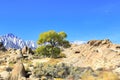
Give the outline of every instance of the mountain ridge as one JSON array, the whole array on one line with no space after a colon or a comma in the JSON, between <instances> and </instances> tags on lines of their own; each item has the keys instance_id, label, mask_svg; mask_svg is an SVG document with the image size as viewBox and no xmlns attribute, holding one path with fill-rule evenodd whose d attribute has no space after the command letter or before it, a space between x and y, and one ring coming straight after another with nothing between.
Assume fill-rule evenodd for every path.
<instances>
[{"instance_id":1,"label":"mountain ridge","mask_svg":"<svg viewBox=\"0 0 120 80\"><path fill-rule=\"evenodd\" d=\"M0 36L0 42L4 42L3 43L6 48L11 48L20 49L24 47L24 46L28 46L30 48L34 49L38 46L37 45L33 40L26 40L26 41L18 37L11 33L10 33Z\"/></svg>"}]
</instances>

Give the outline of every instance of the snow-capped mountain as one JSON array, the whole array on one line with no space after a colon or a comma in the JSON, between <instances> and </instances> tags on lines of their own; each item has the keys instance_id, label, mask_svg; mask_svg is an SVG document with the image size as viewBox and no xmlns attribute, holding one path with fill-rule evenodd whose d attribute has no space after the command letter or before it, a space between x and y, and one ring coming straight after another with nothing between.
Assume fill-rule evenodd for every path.
<instances>
[{"instance_id":1,"label":"snow-capped mountain","mask_svg":"<svg viewBox=\"0 0 120 80\"><path fill-rule=\"evenodd\" d=\"M0 37L0 42L4 42L3 43L6 48L11 48L20 49L24 47L24 46L28 46L30 48L34 49L38 46L37 45L34 41L25 41L20 38L16 36L11 33L1 36Z\"/></svg>"}]
</instances>

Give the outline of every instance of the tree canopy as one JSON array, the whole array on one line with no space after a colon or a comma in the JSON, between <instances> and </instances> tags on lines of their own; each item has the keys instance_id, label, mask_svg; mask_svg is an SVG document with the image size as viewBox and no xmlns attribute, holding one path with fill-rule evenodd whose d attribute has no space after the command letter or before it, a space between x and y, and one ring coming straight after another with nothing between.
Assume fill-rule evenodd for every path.
<instances>
[{"instance_id":1,"label":"tree canopy","mask_svg":"<svg viewBox=\"0 0 120 80\"><path fill-rule=\"evenodd\" d=\"M58 32L58 33L53 30L49 30L51 31L41 33L37 42L40 46L36 49L37 53L39 53L39 54L51 57L57 57L60 53L61 52L60 47L64 47L65 48L70 47L69 41L66 40L67 34L64 32Z\"/></svg>"}]
</instances>

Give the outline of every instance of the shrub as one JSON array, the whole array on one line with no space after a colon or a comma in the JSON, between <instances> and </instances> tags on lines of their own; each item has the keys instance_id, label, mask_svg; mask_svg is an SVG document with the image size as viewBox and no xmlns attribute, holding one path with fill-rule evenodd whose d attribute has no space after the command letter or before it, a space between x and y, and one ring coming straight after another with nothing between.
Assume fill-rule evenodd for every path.
<instances>
[{"instance_id":1,"label":"shrub","mask_svg":"<svg viewBox=\"0 0 120 80\"><path fill-rule=\"evenodd\" d=\"M77 80L81 78L81 74L82 74L87 71L90 70L91 72L91 70L87 68L75 67L71 65L69 65L65 63L51 64L47 63L43 63L41 64L40 64L36 67L34 71L34 75L38 78L40 78L42 76L49 76L53 78L58 78L67 79L72 77L73 78L75 79L73 80Z\"/></svg>"}]
</instances>

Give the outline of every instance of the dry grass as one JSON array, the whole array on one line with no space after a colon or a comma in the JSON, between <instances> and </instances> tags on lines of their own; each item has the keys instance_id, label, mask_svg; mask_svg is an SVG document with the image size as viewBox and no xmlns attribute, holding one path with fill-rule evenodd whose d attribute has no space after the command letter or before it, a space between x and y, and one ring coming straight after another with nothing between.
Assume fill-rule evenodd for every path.
<instances>
[{"instance_id":1,"label":"dry grass","mask_svg":"<svg viewBox=\"0 0 120 80\"><path fill-rule=\"evenodd\" d=\"M55 64L59 63L61 60L60 59L56 59L52 58L47 62L54 65Z\"/></svg>"},{"instance_id":2,"label":"dry grass","mask_svg":"<svg viewBox=\"0 0 120 80\"><path fill-rule=\"evenodd\" d=\"M120 80L117 75L118 74L108 71L104 71L100 73L99 77L100 79L98 80Z\"/></svg>"},{"instance_id":3,"label":"dry grass","mask_svg":"<svg viewBox=\"0 0 120 80\"><path fill-rule=\"evenodd\" d=\"M47 64L54 65L55 65L61 61L60 59L48 58L43 58L41 59L34 59L32 62L34 66L38 66L40 64L44 64L44 66L49 65Z\"/></svg>"},{"instance_id":4,"label":"dry grass","mask_svg":"<svg viewBox=\"0 0 120 80\"><path fill-rule=\"evenodd\" d=\"M99 72L97 75L97 76L92 75L90 72L86 72L84 75L83 73L82 80L120 80L120 79L119 79L117 74L112 72L113 71L101 71L103 72Z\"/></svg>"}]
</instances>

